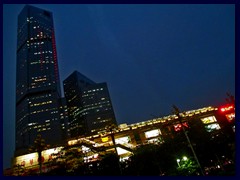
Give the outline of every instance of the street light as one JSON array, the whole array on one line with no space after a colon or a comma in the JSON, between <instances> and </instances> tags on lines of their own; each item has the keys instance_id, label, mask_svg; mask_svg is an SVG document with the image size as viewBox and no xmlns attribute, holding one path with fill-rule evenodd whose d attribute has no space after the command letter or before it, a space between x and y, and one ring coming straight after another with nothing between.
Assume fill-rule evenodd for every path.
<instances>
[{"instance_id":1,"label":"street light","mask_svg":"<svg viewBox=\"0 0 240 180\"><path fill-rule=\"evenodd\" d=\"M183 160L186 161L189 159L185 156L183 156Z\"/></svg>"},{"instance_id":2,"label":"street light","mask_svg":"<svg viewBox=\"0 0 240 180\"><path fill-rule=\"evenodd\" d=\"M182 117L180 116L180 112L178 108L174 105L173 106L174 110L176 115L177 115L179 121L182 127L182 129L187 140L188 144L190 147L194 156L194 160L195 159L200 170L202 175L204 176L204 173L198 159L193 147L191 142L185 129L182 122Z\"/></svg>"},{"instance_id":3,"label":"street light","mask_svg":"<svg viewBox=\"0 0 240 180\"><path fill-rule=\"evenodd\" d=\"M175 160L177 161L178 167L181 167L180 162L182 161L179 159ZM189 159L185 156L183 156L182 160L185 161L187 161Z\"/></svg>"},{"instance_id":4,"label":"street light","mask_svg":"<svg viewBox=\"0 0 240 180\"><path fill-rule=\"evenodd\" d=\"M177 159L178 168L179 166L180 168L180 163L179 165L180 159Z\"/></svg>"}]
</instances>

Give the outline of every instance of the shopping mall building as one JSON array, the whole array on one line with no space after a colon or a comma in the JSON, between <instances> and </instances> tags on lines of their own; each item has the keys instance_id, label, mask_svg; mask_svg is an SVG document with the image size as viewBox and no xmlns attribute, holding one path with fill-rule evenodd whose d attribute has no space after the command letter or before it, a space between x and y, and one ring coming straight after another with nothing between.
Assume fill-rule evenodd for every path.
<instances>
[{"instance_id":1,"label":"shopping mall building","mask_svg":"<svg viewBox=\"0 0 240 180\"><path fill-rule=\"evenodd\" d=\"M234 105L227 105L222 107L213 107L211 106L176 114L157 118L132 124L121 124L117 127L107 128L106 131L101 131L94 135L86 137L81 137L77 139L69 139L64 146L55 147L42 151L43 172L48 170L48 162L53 158L53 154L63 153L61 149L67 146L81 149L83 153L86 153L85 162L94 161L99 157L99 148L104 148L104 151L117 151L121 161L127 158L132 154L132 150L139 145L151 143L159 144L164 143L165 138L174 138L173 134L177 132L185 131L190 128L190 124L197 123L197 121L201 123L207 132L216 134L226 125L230 127L234 133L235 131L235 109ZM38 169L38 153L36 152L16 157L13 160L13 167L23 167L27 169Z\"/></svg>"}]
</instances>

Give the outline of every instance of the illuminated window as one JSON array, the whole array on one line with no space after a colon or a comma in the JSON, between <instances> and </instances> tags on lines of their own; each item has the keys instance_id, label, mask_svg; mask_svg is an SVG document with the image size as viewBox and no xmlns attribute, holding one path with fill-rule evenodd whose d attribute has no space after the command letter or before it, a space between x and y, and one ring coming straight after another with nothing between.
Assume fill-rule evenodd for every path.
<instances>
[{"instance_id":1,"label":"illuminated window","mask_svg":"<svg viewBox=\"0 0 240 180\"><path fill-rule=\"evenodd\" d=\"M206 126L205 127L206 131L208 132L212 132L212 131L221 129L218 123L212 123L214 124L210 124Z\"/></svg>"},{"instance_id":2,"label":"illuminated window","mask_svg":"<svg viewBox=\"0 0 240 180\"><path fill-rule=\"evenodd\" d=\"M151 143L156 144L163 143L164 141L160 138L155 138L147 140L147 143L150 143L153 144Z\"/></svg>"},{"instance_id":3,"label":"illuminated window","mask_svg":"<svg viewBox=\"0 0 240 180\"><path fill-rule=\"evenodd\" d=\"M153 130L145 132L145 137L148 138L159 136L161 133L160 129L157 129Z\"/></svg>"},{"instance_id":4,"label":"illuminated window","mask_svg":"<svg viewBox=\"0 0 240 180\"><path fill-rule=\"evenodd\" d=\"M216 116L208 116L210 117L201 118L201 121L205 124L207 124L212 123L217 121L215 117Z\"/></svg>"},{"instance_id":5,"label":"illuminated window","mask_svg":"<svg viewBox=\"0 0 240 180\"><path fill-rule=\"evenodd\" d=\"M87 147L82 145L82 149L83 153L85 153L91 150L90 149L90 148Z\"/></svg>"},{"instance_id":6,"label":"illuminated window","mask_svg":"<svg viewBox=\"0 0 240 180\"><path fill-rule=\"evenodd\" d=\"M123 137L115 139L116 144L122 144L129 143L131 140L129 136L124 136L126 137Z\"/></svg>"},{"instance_id":7,"label":"illuminated window","mask_svg":"<svg viewBox=\"0 0 240 180\"><path fill-rule=\"evenodd\" d=\"M128 153L130 153L130 152L126 150L121 148L122 147L117 147L116 150L117 150L117 154L120 155Z\"/></svg>"}]
</instances>

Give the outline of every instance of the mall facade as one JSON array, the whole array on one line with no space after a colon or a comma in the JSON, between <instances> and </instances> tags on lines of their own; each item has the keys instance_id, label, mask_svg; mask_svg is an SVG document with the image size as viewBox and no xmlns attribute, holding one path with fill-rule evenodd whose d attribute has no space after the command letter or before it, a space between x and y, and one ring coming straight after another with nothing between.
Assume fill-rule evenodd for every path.
<instances>
[{"instance_id":1,"label":"mall facade","mask_svg":"<svg viewBox=\"0 0 240 180\"><path fill-rule=\"evenodd\" d=\"M191 128L191 124L200 123L202 128L207 132L213 135L220 133L222 129L227 127L230 128L233 133L235 133L235 109L234 105L227 105L222 107L214 107L210 106L194 110L187 111L178 115L174 114L145 121L132 124L120 124L117 128L107 129L90 136L81 137L68 140L64 146L53 147L42 152L43 172L49 170L49 163L52 158L52 155L60 152L64 153L60 150L64 147L68 147L79 148L82 152L87 154L84 158L84 162L96 161L101 153L98 149L104 149L105 152L114 151L120 156L120 161L130 156L135 148L141 145L148 144L163 144L167 138L174 138L174 134L186 131ZM39 170L37 152L15 157L13 161L13 167L20 166L29 169L34 169Z\"/></svg>"}]
</instances>

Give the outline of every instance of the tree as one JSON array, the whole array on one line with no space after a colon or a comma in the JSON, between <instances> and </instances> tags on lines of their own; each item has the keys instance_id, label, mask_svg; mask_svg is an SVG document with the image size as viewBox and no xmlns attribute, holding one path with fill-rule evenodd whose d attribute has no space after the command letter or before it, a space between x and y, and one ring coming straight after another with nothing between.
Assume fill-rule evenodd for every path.
<instances>
[{"instance_id":1,"label":"tree","mask_svg":"<svg viewBox=\"0 0 240 180\"><path fill-rule=\"evenodd\" d=\"M50 146L46 144L44 139L42 138L40 134L38 134L37 137L34 142L34 145L31 147L29 149L30 152L37 152L38 154L39 169L39 173L41 176L42 172L42 161L43 163L42 151L48 149Z\"/></svg>"},{"instance_id":2,"label":"tree","mask_svg":"<svg viewBox=\"0 0 240 180\"><path fill-rule=\"evenodd\" d=\"M227 92L226 94L227 96L226 101L231 104L235 105L235 100L234 96Z\"/></svg>"},{"instance_id":3,"label":"tree","mask_svg":"<svg viewBox=\"0 0 240 180\"><path fill-rule=\"evenodd\" d=\"M182 160L178 159L179 160L178 165L179 165L177 169L179 174L177 175L188 176L198 175L198 166L196 162L190 158L187 158L185 155Z\"/></svg>"},{"instance_id":4,"label":"tree","mask_svg":"<svg viewBox=\"0 0 240 180\"><path fill-rule=\"evenodd\" d=\"M145 144L147 145L142 145L133 151L133 155L130 157L128 170L125 172L129 173L126 175L159 175L160 173L159 166L159 162L157 156L157 150L158 146L153 144Z\"/></svg>"},{"instance_id":5,"label":"tree","mask_svg":"<svg viewBox=\"0 0 240 180\"><path fill-rule=\"evenodd\" d=\"M20 165L18 164L14 166L13 169L14 175L18 176L22 176L24 174L25 170L23 165Z\"/></svg>"},{"instance_id":6,"label":"tree","mask_svg":"<svg viewBox=\"0 0 240 180\"><path fill-rule=\"evenodd\" d=\"M67 146L61 149L61 151L57 153L53 154L52 153L52 158L51 162L49 162L53 167L55 166L56 168L50 171L48 174L54 174L58 172L62 175L75 175L75 174L78 168L84 164L84 154L82 151L81 145L79 144L72 146Z\"/></svg>"},{"instance_id":7,"label":"tree","mask_svg":"<svg viewBox=\"0 0 240 180\"><path fill-rule=\"evenodd\" d=\"M100 161L99 164L99 175L110 176L117 176L121 175L121 170L119 164L119 156L115 153L106 153Z\"/></svg>"}]
</instances>

